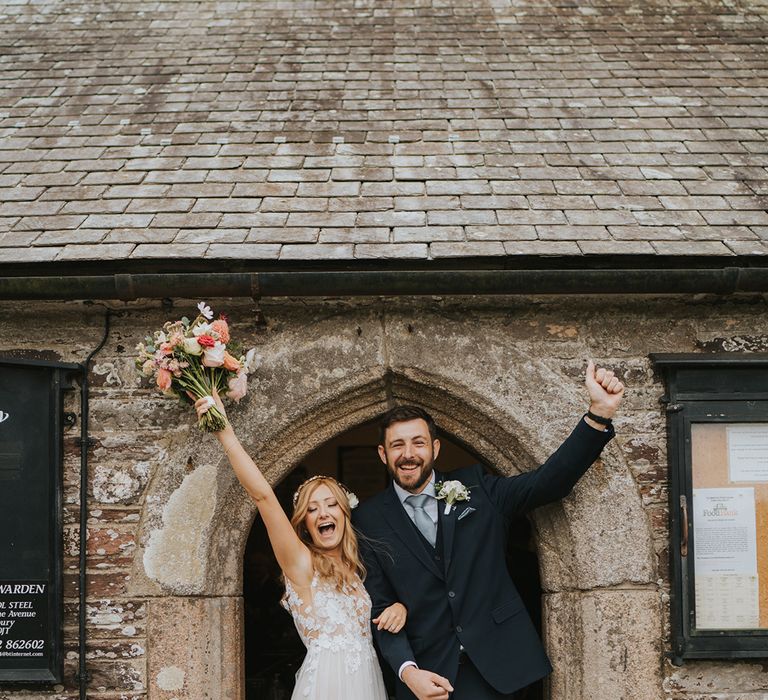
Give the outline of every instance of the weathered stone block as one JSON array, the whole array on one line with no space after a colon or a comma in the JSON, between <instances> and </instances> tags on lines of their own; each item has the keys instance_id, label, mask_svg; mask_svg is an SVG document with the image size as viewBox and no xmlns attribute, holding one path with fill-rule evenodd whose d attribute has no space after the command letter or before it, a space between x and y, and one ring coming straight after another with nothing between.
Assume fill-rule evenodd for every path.
<instances>
[{"instance_id":1,"label":"weathered stone block","mask_svg":"<svg viewBox=\"0 0 768 700\"><path fill-rule=\"evenodd\" d=\"M207 697L213 700L241 700L244 696L242 635L242 601L238 598L183 598L169 597L149 601L148 658L148 692L152 700L200 700Z\"/></svg>"},{"instance_id":2,"label":"weathered stone block","mask_svg":"<svg viewBox=\"0 0 768 700\"><path fill-rule=\"evenodd\" d=\"M660 593L649 589L609 589L580 593L561 593L544 596L545 643L554 668L550 681L550 697L560 700L659 700L664 698L659 670L661 653L660 636L661 630Z\"/></svg>"}]
</instances>

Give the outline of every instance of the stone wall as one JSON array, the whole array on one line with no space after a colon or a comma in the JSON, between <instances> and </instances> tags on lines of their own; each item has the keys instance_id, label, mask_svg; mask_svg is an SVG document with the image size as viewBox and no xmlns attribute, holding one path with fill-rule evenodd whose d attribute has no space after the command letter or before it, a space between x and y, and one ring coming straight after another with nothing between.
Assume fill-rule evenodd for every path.
<instances>
[{"instance_id":1,"label":"stone wall","mask_svg":"<svg viewBox=\"0 0 768 700\"><path fill-rule=\"evenodd\" d=\"M240 436L275 483L303 457L332 436L381 413L392 400L417 401L426 406L446 429L505 474L531 469L556 447L586 407L582 378L587 356L615 369L630 388L617 424L618 437L566 501L533 514L542 571L546 641L556 669L551 680L551 700L731 700L765 697L768 678L759 662L691 662L678 669L668 665L668 519L665 420L658 401L664 390L646 358L649 352L768 351L768 329L764 298L536 298L262 302L259 314L252 302L216 300L213 308L230 313L235 336L258 347L261 363L245 401L231 413ZM88 552L88 665L92 700L240 698L242 693L240 572L242 552L254 511L209 437L198 434L190 414L157 394L133 369L133 348L148 331L195 308L191 300L166 309L158 303L113 304L110 337L92 366L91 427ZM46 357L81 362L102 337L105 306L79 303L24 304L0 304L0 354L15 357ZM0 698L76 698L79 424L65 432L65 685L48 690L0 690ZM75 392L66 398L66 409L80 413Z\"/></svg>"}]
</instances>

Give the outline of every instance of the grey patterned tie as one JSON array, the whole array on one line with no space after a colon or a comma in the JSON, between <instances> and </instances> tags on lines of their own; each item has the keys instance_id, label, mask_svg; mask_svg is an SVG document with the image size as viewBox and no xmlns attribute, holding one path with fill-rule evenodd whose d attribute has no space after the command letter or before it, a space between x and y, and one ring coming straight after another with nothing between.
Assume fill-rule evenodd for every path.
<instances>
[{"instance_id":1,"label":"grey patterned tie","mask_svg":"<svg viewBox=\"0 0 768 700\"><path fill-rule=\"evenodd\" d=\"M413 512L413 520L416 526L421 533L434 548L436 539L436 525L425 510L425 506L431 496L423 493L418 495L410 495L405 500Z\"/></svg>"}]
</instances>

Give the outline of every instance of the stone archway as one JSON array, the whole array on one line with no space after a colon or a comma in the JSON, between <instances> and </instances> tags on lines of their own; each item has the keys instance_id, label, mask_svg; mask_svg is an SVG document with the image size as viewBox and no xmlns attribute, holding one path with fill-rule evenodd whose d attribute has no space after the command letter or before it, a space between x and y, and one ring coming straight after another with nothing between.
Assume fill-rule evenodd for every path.
<instances>
[{"instance_id":1,"label":"stone archway","mask_svg":"<svg viewBox=\"0 0 768 700\"><path fill-rule=\"evenodd\" d=\"M556 669L549 688L552 700L611 700L634 697L653 698L657 693L658 646L661 637L660 602L654 579L649 529L633 481L618 449L609 446L604 459L592 469L566 501L538 510L533 517L541 566L545 642ZM241 607L239 595L242 550L256 511L213 448L200 449L201 462L209 457L211 464L198 466L165 500L161 525L145 535L143 586L145 594L157 596L149 604L149 677L153 698L242 697L242 670L237 664ZM482 395L467 384L440 373L406 365L396 370L372 367L292 405L289 418L275 421L258 433L238 430L273 484L281 480L303 457L331 437L382 413L393 402L414 402L426 407L445 429L499 471L510 475L533 468L555 449L570 426L566 423L533 421L525 400L527 380L500 387L497 395ZM583 409L583 398L576 389L561 393L561 410L572 424ZM198 642L180 648L173 643L180 631ZM253 418L253 403L234 421L244 425Z\"/></svg>"}]
</instances>

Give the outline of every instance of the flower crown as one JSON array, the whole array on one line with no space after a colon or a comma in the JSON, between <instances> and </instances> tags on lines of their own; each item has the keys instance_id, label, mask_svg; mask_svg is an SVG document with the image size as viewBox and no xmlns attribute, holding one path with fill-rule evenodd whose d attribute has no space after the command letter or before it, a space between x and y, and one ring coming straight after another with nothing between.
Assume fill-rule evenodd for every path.
<instances>
[{"instance_id":1,"label":"flower crown","mask_svg":"<svg viewBox=\"0 0 768 700\"><path fill-rule=\"evenodd\" d=\"M356 508L359 504L359 500L355 493L351 492L345 485L329 475L316 475L307 479L301 484L293 495L293 505L295 509L299 496L299 495L303 488L309 483L320 479L324 479L332 481L342 489L347 497L350 509Z\"/></svg>"}]
</instances>

